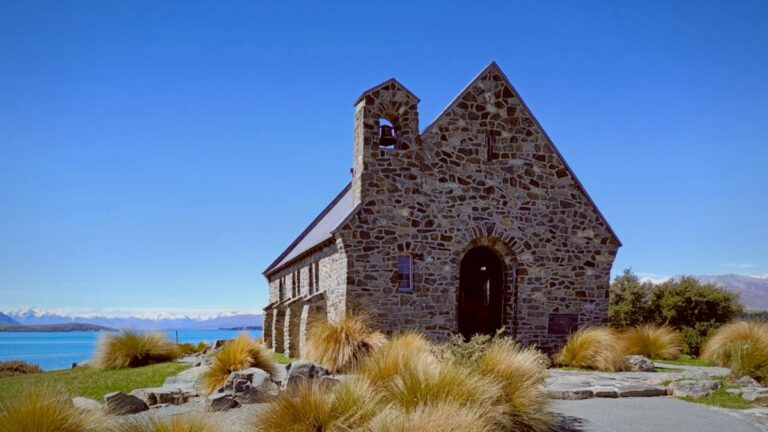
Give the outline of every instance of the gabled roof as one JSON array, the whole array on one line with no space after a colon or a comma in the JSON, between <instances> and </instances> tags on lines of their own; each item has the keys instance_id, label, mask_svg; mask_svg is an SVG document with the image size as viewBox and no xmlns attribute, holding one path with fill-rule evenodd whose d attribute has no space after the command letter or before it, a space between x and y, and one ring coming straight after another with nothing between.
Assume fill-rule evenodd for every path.
<instances>
[{"instance_id":1,"label":"gabled roof","mask_svg":"<svg viewBox=\"0 0 768 432\"><path fill-rule=\"evenodd\" d=\"M521 104L536 126L548 142L553 150L588 201L619 245L623 246L616 233L608 222L565 159L562 155L559 150L528 106L507 77L495 61L493 61L476 76L440 113L421 133L422 139L432 129L447 112L457 104L470 89L490 71L494 71L499 74Z\"/></svg>"},{"instance_id":2,"label":"gabled roof","mask_svg":"<svg viewBox=\"0 0 768 432\"><path fill-rule=\"evenodd\" d=\"M421 100L412 92L401 83L394 78L391 78L366 90L362 92L360 96L356 99L353 105L357 105L366 95L375 91L392 83L398 87L411 97L416 100L417 104Z\"/></svg>"},{"instance_id":3,"label":"gabled roof","mask_svg":"<svg viewBox=\"0 0 768 432\"><path fill-rule=\"evenodd\" d=\"M353 203L350 182L331 202L287 248L263 273L267 275L300 256L311 249L329 240L333 237L333 231L353 212L355 207Z\"/></svg>"}]
</instances>

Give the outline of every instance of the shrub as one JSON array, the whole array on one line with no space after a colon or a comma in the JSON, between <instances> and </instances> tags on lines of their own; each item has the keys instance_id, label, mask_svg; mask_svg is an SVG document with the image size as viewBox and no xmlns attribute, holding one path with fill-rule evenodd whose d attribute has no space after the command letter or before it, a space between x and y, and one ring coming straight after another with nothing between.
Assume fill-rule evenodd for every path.
<instances>
[{"instance_id":1,"label":"shrub","mask_svg":"<svg viewBox=\"0 0 768 432\"><path fill-rule=\"evenodd\" d=\"M71 400L61 389L43 386L41 387L31 387L10 399L0 401L0 432L95 432L103 430L100 418L94 413L78 409L73 405Z\"/></svg>"},{"instance_id":2,"label":"shrub","mask_svg":"<svg viewBox=\"0 0 768 432\"><path fill-rule=\"evenodd\" d=\"M435 365L435 360L430 353L430 345L420 333L410 332L398 335L374 350L359 362L357 367L356 372L368 378L374 385L378 386L389 381L404 371L420 367L427 367Z\"/></svg>"},{"instance_id":3,"label":"shrub","mask_svg":"<svg viewBox=\"0 0 768 432\"><path fill-rule=\"evenodd\" d=\"M548 374L546 369L548 364L547 356L532 347L522 349L512 341L503 339L495 339L477 359L476 368L479 374L493 379L501 384L500 404L502 415L499 422L503 430L528 431L546 431L552 425L554 418L547 409L548 399L542 386Z\"/></svg>"},{"instance_id":4,"label":"shrub","mask_svg":"<svg viewBox=\"0 0 768 432\"><path fill-rule=\"evenodd\" d=\"M495 430L487 421L484 410L471 406L451 404L441 404L435 405L421 406L408 412L398 407L390 407L383 411L371 422L367 429L371 432L411 432L415 431L444 432L463 432L467 431L482 432L491 432Z\"/></svg>"},{"instance_id":5,"label":"shrub","mask_svg":"<svg viewBox=\"0 0 768 432\"><path fill-rule=\"evenodd\" d=\"M293 392L281 392L277 399L259 412L255 424L255 430L267 432L314 432L359 430L368 423L379 410L380 397L368 381L361 377L351 377L330 390L327 385L311 381L302 381Z\"/></svg>"},{"instance_id":6,"label":"shrub","mask_svg":"<svg viewBox=\"0 0 768 432\"><path fill-rule=\"evenodd\" d=\"M6 361L4 362L0 362L0 378L21 375L23 375L42 372L42 370L39 366L22 361Z\"/></svg>"},{"instance_id":7,"label":"shrub","mask_svg":"<svg viewBox=\"0 0 768 432\"><path fill-rule=\"evenodd\" d=\"M626 329L621 335L626 349L626 354L634 354L643 356L654 359L677 359L686 348L681 333L666 325L660 326L646 324Z\"/></svg>"},{"instance_id":8,"label":"shrub","mask_svg":"<svg viewBox=\"0 0 768 432\"><path fill-rule=\"evenodd\" d=\"M483 353L491 343L493 339L491 336L482 334L474 334L468 341L460 334L455 334L446 342L432 346L431 351L436 358L441 362L454 362L464 366L469 366L474 365L479 355ZM503 331L503 329L496 333L496 338L500 338Z\"/></svg>"},{"instance_id":9,"label":"shrub","mask_svg":"<svg viewBox=\"0 0 768 432\"><path fill-rule=\"evenodd\" d=\"M706 341L722 324L711 321L709 322L704 322L696 323L694 327L684 326L681 330L681 334L690 354L697 355L700 353L702 347Z\"/></svg>"},{"instance_id":10,"label":"shrub","mask_svg":"<svg viewBox=\"0 0 768 432\"><path fill-rule=\"evenodd\" d=\"M99 341L94 364L99 368L110 369L145 366L150 364L166 362L176 360L180 355L179 349L162 333L142 333L127 330L115 335L103 335Z\"/></svg>"},{"instance_id":11,"label":"shrub","mask_svg":"<svg viewBox=\"0 0 768 432\"><path fill-rule=\"evenodd\" d=\"M203 353L208 347L207 343L201 341L196 344L188 343L182 343L177 345L179 351L181 355L185 356L186 355L191 355Z\"/></svg>"},{"instance_id":12,"label":"shrub","mask_svg":"<svg viewBox=\"0 0 768 432\"><path fill-rule=\"evenodd\" d=\"M231 373L253 367L261 369L275 377L277 373L277 366L272 357L271 353L260 343L251 339L247 333L242 333L236 338L227 342L215 355L212 363L208 370L201 376L201 385L205 393L210 394L225 383Z\"/></svg>"},{"instance_id":13,"label":"shrub","mask_svg":"<svg viewBox=\"0 0 768 432\"><path fill-rule=\"evenodd\" d=\"M215 432L219 429L216 428L202 417L190 415L176 415L170 418L148 417L140 417L114 424L109 430L111 432Z\"/></svg>"},{"instance_id":14,"label":"shrub","mask_svg":"<svg viewBox=\"0 0 768 432\"><path fill-rule=\"evenodd\" d=\"M617 277L610 285L609 294L609 302L608 315L610 327L618 328L622 328L639 325L650 322L654 322L654 312L651 307L650 300L654 288L652 283L648 282L641 282L639 277L632 272L631 269L625 269L622 275Z\"/></svg>"},{"instance_id":15,"label":"shrub","mask_svg":"<svg viewBox=\"0 0 768 432\"><path fill-rule=\"evenodd\" d=\"M556 363L564 366L593 369L608 371L621 371L627 368L624 356L624 347L616 332L608 328L602 327L585 327L571 334L566 343L555 358Z\"/></svg>"},{"instance_id":16,"label":"shrub","mask_svg":"<svg viewBox=\"0 0 768 432\"><path fill-rule=\"evenodd\" d=\"M768 324L754 321L737 321L725 325L716 330L706 342L702 348L701 355L703 359L711 361L719 365L730 366L732 358L731 355L737 352L733 348L733 344L752 345L759 344L761 345L768 344Z\"/></svg>"},{"instance_id":17,"label":"shrub","mask_svg":"<svg viewBox=\"0 0 768 432\"><path fill-rule=\"evenodd\" d=\"M348 315L336 323L325 321L319 321L311 324L307 338L308 343L307 358L334 372L346 372L354 368L357 362L368 353L371 349L384 343L386 339L381 333L371 330L366 317Z\"/></svg>"}]
</instances>

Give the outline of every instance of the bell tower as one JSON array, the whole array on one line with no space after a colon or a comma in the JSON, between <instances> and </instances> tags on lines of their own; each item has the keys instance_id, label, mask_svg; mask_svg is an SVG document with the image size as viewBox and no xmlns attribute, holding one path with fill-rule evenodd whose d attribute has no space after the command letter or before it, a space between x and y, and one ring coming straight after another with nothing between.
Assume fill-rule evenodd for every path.
<instances>
[{"instance_id":1,"label":"bell tower","mask_svg":"<svg viewBox=\"0 0 768 432\"><path fill-rule=\"evenodd\" d=\"M420 142L417 104L421 101L411 92L396 80L392 78L364 92L355 102L354 155L352 188L354 204L359 204L368 187L380 169L392 166L396 159L412 157L414 149Z\"/></svg>"}]
</instances>

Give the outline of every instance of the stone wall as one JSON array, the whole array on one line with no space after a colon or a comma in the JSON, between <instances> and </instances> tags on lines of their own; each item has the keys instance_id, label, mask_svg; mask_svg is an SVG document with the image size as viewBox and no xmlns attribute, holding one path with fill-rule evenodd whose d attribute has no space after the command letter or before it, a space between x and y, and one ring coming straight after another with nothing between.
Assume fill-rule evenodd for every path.
<instances>
[{"instance_id":1,"label":"stone wall","mask_svg":"<svg viewBox=\"0 0 768 432\"><path fill-rule=\"evenodd\" d=\"M418 136L417 98L394 81L363 95L356 107L354 189L359 190L359 211L338 231L348 263L346 308L372 311L385 330L421 329L434 338L443 338L457 331L457 294L461 258L472 244L487 244L503 257L507 266L504 322L521 341L546 348L556 346L565 336L548 334L549 314L576 313L580 325L606 322L610 271L619 243L552 144L498 69L494 65L482 73L438 119ZM377 149L378 119L386 116L408 142L399 150ZM403 293L397 291L397 256L407 254L414 258L415 292Z\"/></svg>"}]
</instances>

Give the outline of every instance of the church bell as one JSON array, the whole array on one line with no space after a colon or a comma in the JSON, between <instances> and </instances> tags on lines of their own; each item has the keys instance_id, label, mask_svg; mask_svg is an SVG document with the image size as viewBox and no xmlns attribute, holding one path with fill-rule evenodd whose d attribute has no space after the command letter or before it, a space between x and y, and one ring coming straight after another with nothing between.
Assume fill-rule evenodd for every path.
<instances>
[{"instance_id":1,"label":"church bell","mask_svg":"<svg viewBox=\"0 0 768 432\"><path fill-rule=\"evenodd\" d=\"M384 147L396 147L397 139L394 135L394 131L392 126L386 125L380 125L380 131L379 146Z\"/></svg>"}]
</instances>

